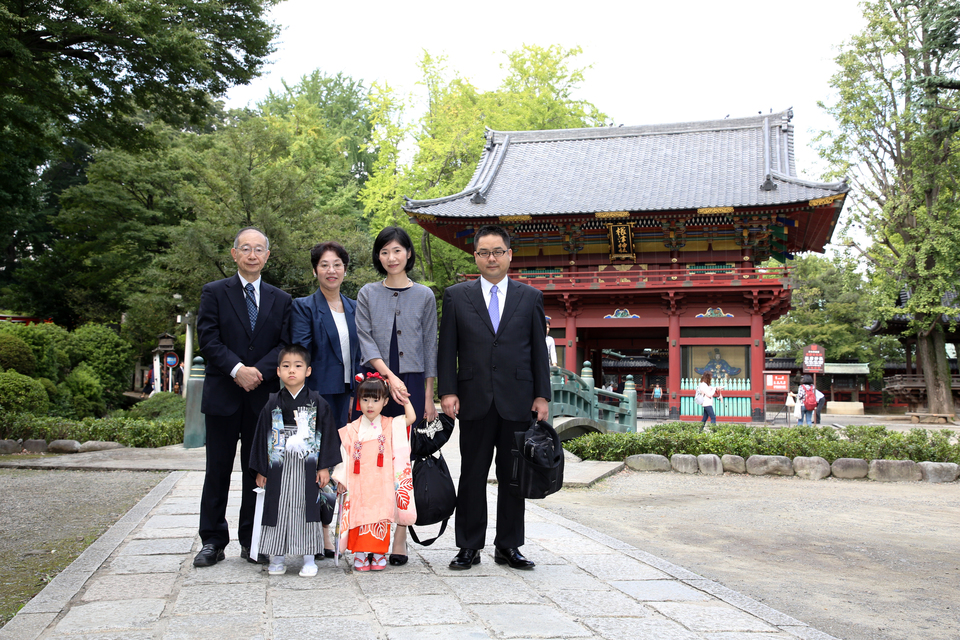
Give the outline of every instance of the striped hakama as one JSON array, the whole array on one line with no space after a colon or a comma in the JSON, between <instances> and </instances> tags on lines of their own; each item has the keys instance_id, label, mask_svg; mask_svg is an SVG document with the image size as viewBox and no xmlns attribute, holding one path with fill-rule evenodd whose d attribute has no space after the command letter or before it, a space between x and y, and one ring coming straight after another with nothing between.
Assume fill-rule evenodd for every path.
<instances>
[{"instance_id":1,"label":"striped hakama","mask_svg":"<svg viewBox=\"0 0 960 640\"><path fill-rule=\"evenodd\" d=\"M260 553L272 555L318 555L323 558L323 549L322 524L318 522L307 522L304 487L307 480L302 458L291 460L292 454L288 451L284 451L284 463L282 469L277 526L263 526L261 534ZM284 425L284 432L287 438L297 434L297 426Z\"/></svg>"}]
</instances>

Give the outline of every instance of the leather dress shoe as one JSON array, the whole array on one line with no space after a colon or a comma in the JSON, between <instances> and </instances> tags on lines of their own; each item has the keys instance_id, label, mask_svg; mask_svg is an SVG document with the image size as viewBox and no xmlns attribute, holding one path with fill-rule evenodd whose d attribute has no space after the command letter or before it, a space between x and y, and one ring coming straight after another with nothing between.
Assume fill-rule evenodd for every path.
<instances>
[{"instance_id":1,"label":"leather dress shoe","mask_svg":"<svg viewBox=\"0 0 960 640\"><path fill-rule=\"evenodd\" d=\"M480 564L480 553L478 550L462 548L451 562L449 566L451 569L458 570L464 570L469 569L473 565Z\"/></svg>"},{"instance_id":2,"label":"leather dress shoe","mask_svg":"<svg viewBox=\"0 0 960 640\"><path fill-rule=\"evenodd\" d=\"M258 554L257 560L251 559L250 554L250 549L247 547L241 545L240 557L244 559L251 563L265 565L269 564L269 557L264 554Z\"/></svg>"},{"instance_id":3,"label":"leather dress shoe","mask_svg":"<svg viewBox=\"0 0 960 640\"><path fill-rule=\"evenodd\" d=\"M223 548L219 547L212 543L208 543L203 545L201 549L195 557L193 564L197 567L213 566L219 561L224 560L225 556Z\"/></svg>"},{"instance_id":4,"label":"leather dress shoe","mask_svg":"<svg viewBox=\"0 0 960 640\"><path fill-rule=\"evenodd\" d=\"M494 560L498 564L508 564L511 568L518 569L532 569L535 565L535 563L527 559L521 554L517 548L511 548L505 549L495 548Z\"/></svg>"}]
</instances>

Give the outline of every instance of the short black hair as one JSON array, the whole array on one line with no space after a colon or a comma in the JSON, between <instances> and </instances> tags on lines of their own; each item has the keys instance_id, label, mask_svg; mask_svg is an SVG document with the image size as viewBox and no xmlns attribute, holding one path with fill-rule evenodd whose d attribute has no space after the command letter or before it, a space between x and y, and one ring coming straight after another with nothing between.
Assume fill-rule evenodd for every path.
<instances>
[{"instance_id":1,"label":"short black hair","mask_svg":"<svg viewBox=\"0 0 960 640\"><path fill-rule=\"evenodd\" d=\"M387 271L383 266L380 260L379 255L380 251L390 242L395 241L410 252L405 268L406 273L414 269L416 260L416 253L411 239L407 231L400 227L392 226L390 227L385 227L378 235L373 244L372 252L373 266L381 275L387 275Z\"/></svg>"},{"instance_id":2,"label":"short black hair","mask_svg":"<svg viewBox=\"0 0 960 640\"><path fill-rule=\"evenodd\" d=\"M389 399L390 396L388 383L380 377L367 377L361 382L357 388L356 395L358 402L362 399L369 398L377 400Z\"/></svg>"},{"instance_id":3,"label":"short black hair","mask_svg":"<svg viewBox=\"0 0 960 640\"><path fill-rule=\"evenodd\" d=\"M801 384L808 385L812 385L813 383L813 379L811 375L809 374L803 374L802 378L801 379Z\"/></svg>"},{"instance_id":4,"label":"short black hair","mask_svg":"<svg viewBox=\"0 0 960 640\"><path fill-rule=\"evenodd\" d=\"M298 343L294 343L282 347L279 353L277 364L279 367L284 359L289 356L300 357L309 367L310 363L310 355L308 350Z\"/></svg>"},{"instance_id":5,"label":"short black hair","mask_svg":"<svg viewBox=\"0 0 960 640\"><path fill-rule=\"evenodd\" d=\"M325 252L332 251L341 259L345 268L349 265L349 255L345 248L339 243L335 241L328 241L316 244L311 250L310 254L313 271L316 272L319 262Z\"/></svg>"},{"instance_id":6,"label":"short black hair","mask_svg":"<svg viewBox=\"0 0 960 640\"><path fill-rule=\"evenodd\" d=\"M510 236L504 228L498 225L485 225L476 231L474 238L475 247L481 238L488 235L499 235L505 244L505 248L509 250L511 245Z\"/></svg>"}]
</instances>

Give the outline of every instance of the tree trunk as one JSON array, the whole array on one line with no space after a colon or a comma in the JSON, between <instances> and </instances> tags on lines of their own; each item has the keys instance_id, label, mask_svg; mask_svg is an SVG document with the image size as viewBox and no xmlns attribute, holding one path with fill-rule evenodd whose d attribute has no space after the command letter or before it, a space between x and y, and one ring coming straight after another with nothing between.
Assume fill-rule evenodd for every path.
<instances>
[{"instance_id":1,"label":"tree trunk","mask_svg":"<svg viewBox=\"0 0 960 640\"><path fill-rule=\"evenodd\" d=\"M944 335L940 327L936 327L928 335L917 335L917 347L918 361L922 361L922 369L927 395L927 411L931 413L954 414L954 406L951 389L951 379L949 366L946 356Z\"/></svg>"}]
</instances>

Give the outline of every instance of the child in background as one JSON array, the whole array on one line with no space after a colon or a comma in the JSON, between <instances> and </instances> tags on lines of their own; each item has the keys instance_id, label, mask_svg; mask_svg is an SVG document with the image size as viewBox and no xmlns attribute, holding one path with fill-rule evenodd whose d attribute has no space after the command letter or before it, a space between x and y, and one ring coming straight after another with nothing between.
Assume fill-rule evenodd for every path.
<instances>
[{"instance_id":1,"label":"child in background","mask_svg":"<svg viewBox=\"0 0 960 640\"><path fill-rule=\"evenodd\" d=\"M319 489L329 482L329 468L341 461L338 439L329 404L317 393L304 386L306 377L310 374L309 353L299 344L285 346L280 353L277 373L283 386L281 391L271 394L259 417L250 458L250 468L257 472L257 486L266 489L259 552L270 555L269 575L280 575L286 572L285 555L303 555L302 578L317 575L316 555L324 556Z\"/></svg>"},{"instance_id":2,"label":"child in background","mask_svg":"<svg viewBox=\"0 0 960 640\"><path fill-rule=\"evenodd\" d=\"M395 442L399 450L404 443L409 460L408 427L416 421L415 410L407 397L403 399L405 415L394 418L380 415L391 398L388 385L377 373L368 374L357 388L356 395L361 416L339 430L341 445L340 455L342 462L334 469L333 476L338 485L338 493L349 492L349 526L347 548L354 553L354 569L358 571L381 570L386 567L390 540L390 531L397 514L397 505L393 451Z\"/></svg>"}]
</instances>

